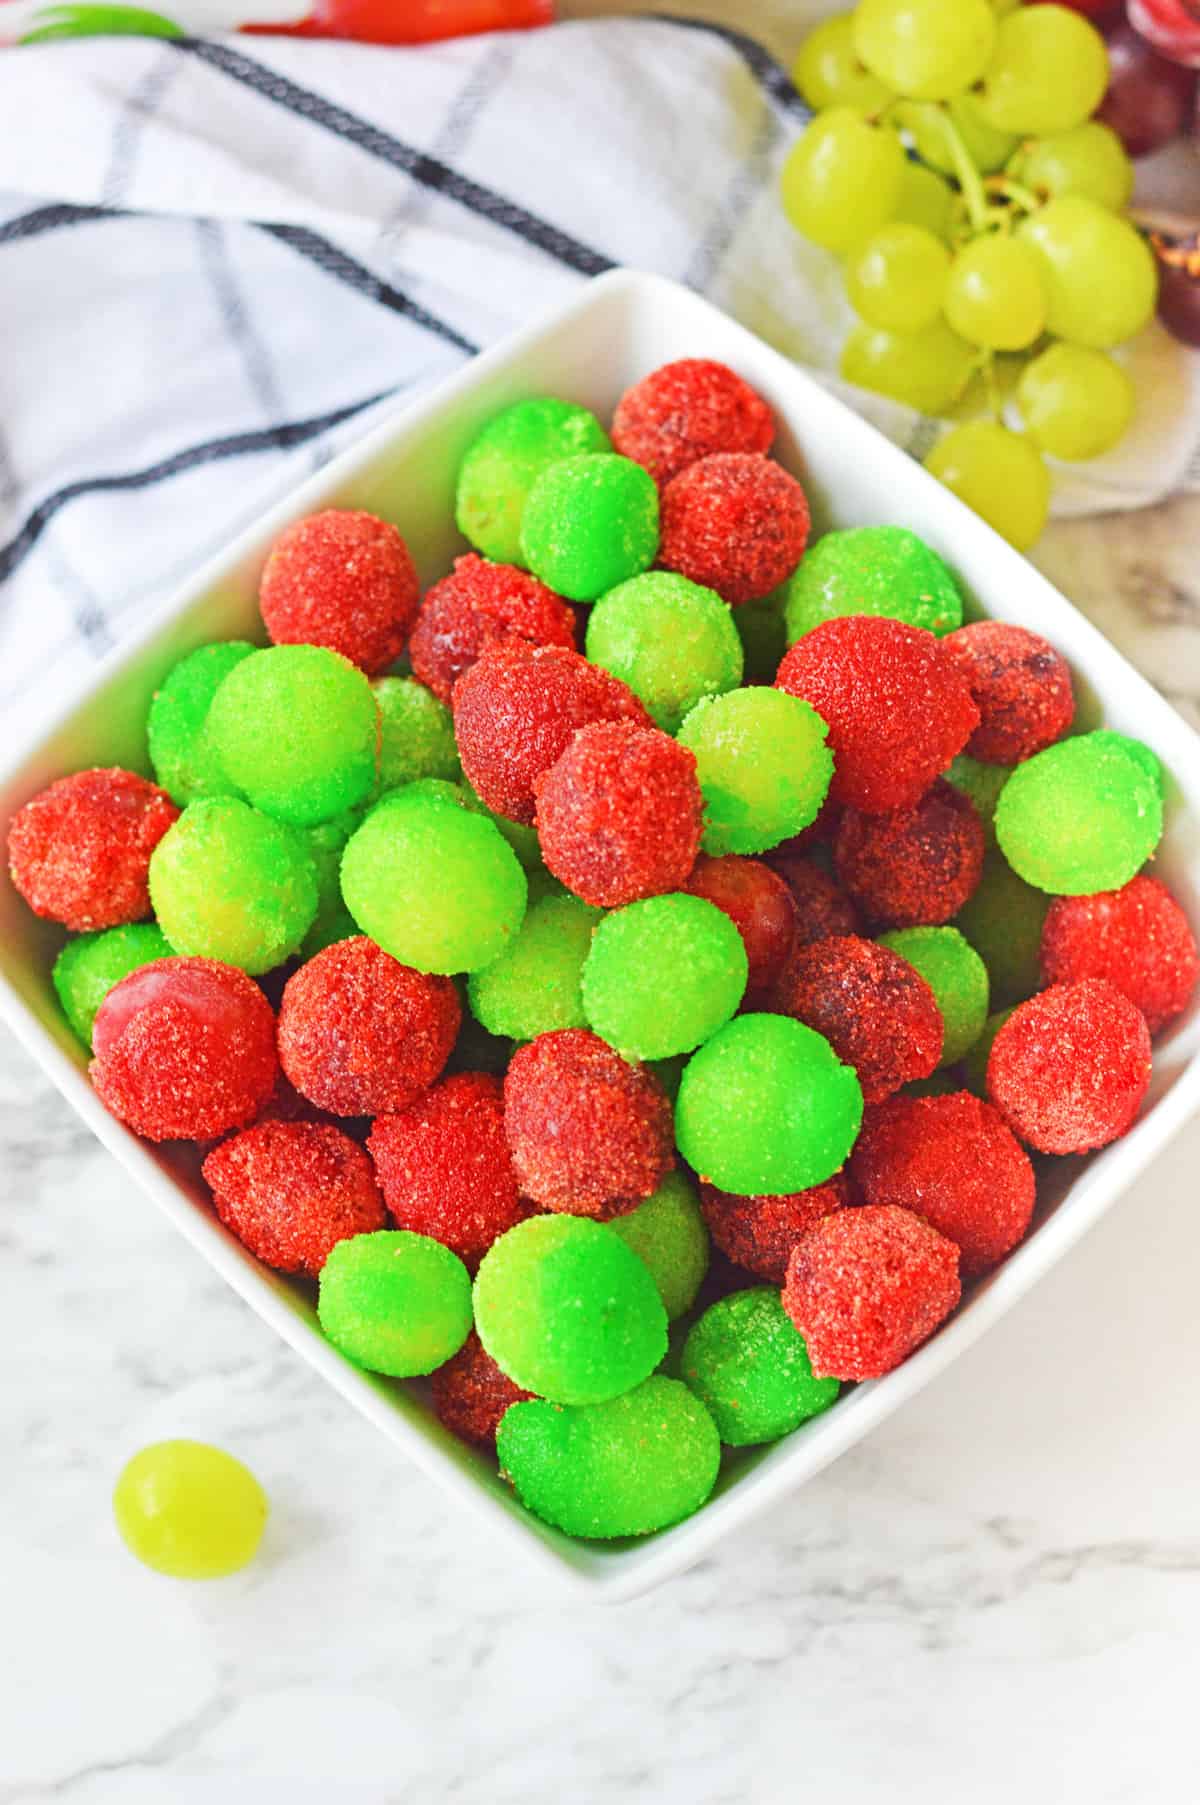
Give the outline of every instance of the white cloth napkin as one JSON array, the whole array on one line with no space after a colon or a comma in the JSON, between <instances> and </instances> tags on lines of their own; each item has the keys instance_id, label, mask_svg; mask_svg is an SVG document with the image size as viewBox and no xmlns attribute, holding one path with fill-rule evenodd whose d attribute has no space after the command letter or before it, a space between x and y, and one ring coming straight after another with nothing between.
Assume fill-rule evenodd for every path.
<instances>
[{"instance_id":1,"label":"white cloth napkin","mask_svg":"<svg viewBox=\"0 0 1200 1805\"><path fill-rule=\"evenodd\" d=\"M271 38L72 41L0 53L0 699L11 729L45 706L45 693L108 651L174 582L369 422L614 262L659 271L689 284L831 382L848 315L836 262L789 230L776 202L776 174L807 112L782 71L751 39L697 22L644 18L573 24L405 51ZM1064 514L1137 506L1200 480L1200 361L1152 330L1129 353L1142 399L1136 430L1110 458L1061 472L1055 507ZM857 390L852 402L916 453L929 447L938 425Z\"/></svg>"}]
</instances>

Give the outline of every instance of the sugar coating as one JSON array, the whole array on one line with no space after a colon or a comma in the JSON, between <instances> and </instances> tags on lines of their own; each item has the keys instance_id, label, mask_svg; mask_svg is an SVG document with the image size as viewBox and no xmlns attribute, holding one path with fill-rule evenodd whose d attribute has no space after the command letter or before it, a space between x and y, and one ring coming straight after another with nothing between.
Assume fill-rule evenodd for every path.
<instances>
[{"instance_id":1,"label":"sugar coating","mask_svg":"<svg viewBox=\"0 0 1200 1805\"><path fill-rule=\"evenodd\" d=\"M912 1211L959 1247L961 1276L969 1279L990 1270L1021 1241L1028 1230L1036 1198L1035 1175L1029 1158L995 1107L966 1090L946 1095L893 1098L866 1113L862 1131L851 1158L851 1173L869 1205L894 1204Z\"/></svg>"},{"instance_id":2,"label":"sugar coating","mask_svg":"<svg viewBox=\"0 0 1200 1805\"><path fill-rule=\"evenodd\" d=\"M723 1443L734 1447L774 1441L831 1406L841 1391L838 1379L814 1377L804 1341L784 1310L778 1288L763 1286L735 1292L709 1306L689 1331L683 1351L681 1377L710 1412Z\"/></svg>"},{"instance_id":3,"label":"sugar coating","mask_svg":"<svg viewBox=\"0 0 1200 1805\"><path fill-rule=\"evenodd\" d=\"M613 908L682 887L690 875L700 846L704 805L693 752L660 730L624 722L603 722L580 729L556 763L535 782L536 819L540 848L547 868L573 893L594 906Z\"/></svg>"},{"instance_id":4,"label":"sugar coating","mask_svg":"<svg viewBox=\"0 0 1200 1805\"><path fill-rule=\"evenodd\" d=\"M600 1539L649 1534L683 1520L703 1506L715 1483L720 1463L720 1440L709 1413L681 1382L655 1375L621 1397L580 1407L566 1407L538 1400L513 1406L504 1416L496 1438L501 1470L511 1479L522 1503L539 1518L579 1538Z\"/></svg>"},{"instance_id":5,"label":"sugar coating","mask_svg":"<svg viewBox=\"0 0 1200 1805\"><path fill-rule=\"evenodd\" d=\"M318 1318L325 1336L358 1366L396 1378L430 1374L463 1346L472 1326L471 1280L464 1265L454 1253L429 1237L400 1230L380 1230L339 1240L319 1273Z\"/></svg>"},{"instance_id":6,"label":"sugar coating","mask_svg":"<svg viewBox=\"0 0 1200 1805\"><path fill-rule=\"evenodd\" d=\"M855 936L822 938L796 950L777 988L774 1007L822 1034L841 1058L856 1071L865 1103L876 1103L905 1084L928 1076L937 1066L943 1049L943 1025L938 1003L928 981L897 951Z\"/></svg>"},{"instance_id":7,"label":"sugar coating","mask_svg":"<svg viewBox=\"0 0 1200 1805\"><path fill-rule=\"evenodd\" d=\"M992 1000L1004 1003L1022 1001L1040 987L1039 955L1044 924L1050 903L1045 893L1034 889L1015 873L999 851L994 849L985 856L982 876L978 887L956 916L954 923L982 958L987 970ZM1086 975L1112 975L1104 972Z\"/></svg>"},{"instance_id":8,"label":"sugar coating","mask_svg":"<svg viewBox=\"0 0 1200 1805\"><path fill-rule=\"evenodd\" d=\"M218 761L207 732L208 713L215 693L226 675L256 649L249 641L226 641L200 646L176 663L152 698L147 719L148 752L157 780L180 807L202 796L233 793L233 785Z\"/></svg>"},{"instance_id":9,"label":"sugar coating","mask_svg":"<svg viewBox=\"0 0 1200 1805\"><path fill-rule=\"evenodd\" d=\"M653 1277L640 1257L606 1226L575 1216L534 1216L500 1238L483 1258L474 1286L475 1323L484 1348L512 1381L538 1395L563 1404L595 1404L629 1391L652 1372L667 1349L667 1316Z\"/></svg>"},{"instance_id":10,"label":"sugar coating","mask_svg":"<svg viewBox=\"0 0 1200 1805\"><path fill-rule=\"evenodd\" d=\"M489 808L465 780L461 779L459 786L465 795L467 806L474 807L489 818L513 850L526 873L529 885L528 899L530 904L551 889L561 892L561 886L546 873L541 861L540 849L535 827L514 820Z\"/></svg>"},{"instance_id":11,"label":"sugar coating","mask_svg":"<svg viewBox=\"0 0 1200 1805\"><path fill-rule=\"evenodd\" d=\"M447 704L415 677L385 677L374 680L372 687L380 714L381 732L378 785L383 794L416 780L430 778L455 782L461 774L451 712Z\"/></svg>"},{"instance_id":12,"label":"sugar coating","mask_svg":"<svg viewBox=\"0 0 1200 1805\"><path fill-rule=\"evenodd\" d=\"M968 683L982 719L965 748L971 757L993 765L1010 766L1020 763L1062 737L1074 718L1074 701L1070 671L1066 661L1047 640L1025 628L1001 621L987 620L969 624L950 635L945 644Z\"/></svg>"},{"instance_id":13,"label":"sugar coating","mask_svg":"<svg viewBox=\"0 0 1200 1805\"><path fill-rule=\"evenodd\" d=\"M234 667L222 681L210 706L207 731L216 757L237 789L265 813L296 826L311 825L366 800L376 784L380 728L379 710L368 678L351 661L322 646L277 645L253 653Z\"/></svg>"},{"instance_id":14,"label":"sugar coating","mask_svg":"<svg viewBox=\"0 0 1200 1805\"><path fill-rule=\"evenodd\" d=\"M719 697L699 701L679 729L678 741L695 755L706 810L703 850L716 857L730 852L751 854L771 848L814 822L835 774L825 721L806 703L770 687L739 688Z\"/></svg>"},{"instance_id":15,"label":"sugar coating","mask_svg":"<svg viewBox=\"0 0 1200 1805\"><path fill-rule=\"evenodd\" d=\"M520 526L529 492L541 472L557 460L582 454L607 452L610 448L608 435L592 412L555 397L535 397L514 404L493 418L472 440L459 469L456 499L456 524L468 541L486 557L504 563L521 564Z\"/></svg>"},{"instance_id":16,"label":"sugar coating","mask_svg":"<svg viewBox=\"0 0 1200 1805\"><path fill-rule=\"evenodd\" d=\"M742 604L733 610L733 622L741 640L743 655L743 681L747 684L772 684L787 645L782 599L784 588L778 588L765 596Z\"/></svg>"},{"instance_id":17,"label":"sugar coating","mask_svg":"<svg viewBox=\"0 0 1200 1805\"><path fill-rule=\"evenodd\" d=\"M670 571L647 571L603 594L590 612L586 635L587 658L625 682L644 704L655 723L670 734L676 732L690 709L703 697L722 694L742 683L743 649L730 609L716 593Z\"/></svg>"},{"instance_id":18,"label":"sugar coating","mask_svg":"<svg viewBox=\"0 0 1200 1805\"><path fill-rule=\"evenodd\" d=\"M604 1218L621 1214L652 1194L675 1164L670 1103L658 1080L645 1067L629 1064L595 1034L582 1028L546 1033L514 1052L504 1083L506 1130L521 1193L546 1209Z\"/></svg>"},{"instance_id":19,"label":"sugar coating","mask_svg":"<svg viewBox=\"0 0 1200 1805\"><path fill-rule=\"evenodd\" d=\"M493 1448L502 1416L512 1404L530 1399L533 1394L517 1386L501 1371L472 1330L460 1350L433 1373L431 1380L431 1398L436 1415L443 1424L463 1441Z\"/></svg>"},{"instance_id":20,"label":"sugar coating","mask_svg":"<svg viewBox=\"0 0 1200 1805\"><path fill-rule=\"evenodd\" d=\"M942 643L932 633L886 617L852 616L819 624L788 649L775 682L782 691L806 699L828 725L835 768L830 793L834 800L874 814L914 805L965 744L980 720L966 682Z\"/></svg>"},{"instance_id":21,"label":"sugar coating","mask_svg":"<svg viewBox=\"0 0 1200 1805\"><path fill-rule=\"evenodd\" d=\"M89 1048L95 1016L108 991L132 970L170 955L172 949L156 923L134 923L73 937L62 948L51 971L54 987L73 1032Z\"/></svg>"},{"instance_id":22,"label":"sugar coating","mask_svg":"<svg viewBox=\"0 0 1200 1805\"><path fill-rule=\"evenodd\" d=\"M493 563L472 553L456 559L451 572L427 592L408 648L414 674L445 704L450 704L456 679L474 664L485 649L517 639L533 645L557 644L575 650L576 618L568 603L534 576L512 564Z\"/></svg>"},{"instance_id":23,"label":"sugar coating","mask_svg":"<svg viewBox=\"0 0 1200 1805\"><path fill-rule=\"evenodd\" d=\"M1148 747L1113 731L1099 730L1055 743L1016 768L1004 786L996 807L995 828L1001 851L1020 876L1039 889L1062 895L1088 894L1122 888L1153 853L1163 832L1161 769Z\"/></svg>"},{"instance_id":24,"label":"sugar coating","mask_svg":"<svg viewBox=\"0 0 1200 1805\"><path fill-rule=\"evenodd\" d=\"M782 1286L792 1248L818 1220L853 1201L844 1174L837 1174L820 1185L798 1192L775 1195L745 1196L724 1192L709 1184L700 1185L700 1206L714 1244L735 1264L776 1286Z\"/></svg>"},{"instance_id":25,"label":"sugar coating","mask_svg":"<svg viewBox=\"0 0 1200 1805\"><path fill-rule=\"evenodd\" d=\"M376 1117L368 1143L390 1217L397 1227L429 1235L451 1248L472 1272L493 1242L528 1214L521 1202L505 1134L502 1085L494 1074L467 1071L447 1076L401 1111Z\"/></svg>"},{"instance_id":26,"label":"sugar coating","mask_svg":"<svg viewBox=\"0 0 1200 1805\"><path fill-rule=\"evenodd\" d=\"M57 921L74 932L95 931L136 921L150 914L148 875L151 853L180 813L165 791L135 773L115 768L84 770L57 780L25 804L11 820L7 839L10 876L15 887L36 915Z\"/></svg>"},{"instance_id":27,"label":"sugar coating","mask_svg":"<svg viewBox=\"0 0 1200 1805\"><path fill-rule=\"evenodd\" d=\"M938 779L917 803L879 816L848 808L843 815L834 841L834 863L839 880L869 921L884 927L939 925L951 920L968 901L980 882L986 844L985 830L968 796L955 786Z\"/></svg>"},{"instance_id":28,"label":"sugar coating","mask_svg":"<svg viewBox=\"0 0 1200 1805\"><path fill-rule=\"evenodd\" d=\"M1150 1033L1154 1035L1187 1006L1200 978L1200 954L1186 915L1161 880L1141 874L1117 891L1082 897L1058 897L1049 904L1036 959L1047 984L1074 983L1087 978L1103 978L1115 985L1144 1015Z\"/></svg>"},{"instance_id":29,"label":"sugar coating","mask_svg":"<svg viewBox=\"0 0 1200 1805\"><path fill-rule=\"evenodd\" d=\"M270 970L296 951L314 922L318 904L317 870L303 832L273 819L236 797L210 797L191 802L156 848L149 864L150 894L158 922L175 953L221 960L255 975Z\"/></svg>"},{"instance_id":30,"label":"sugar coating","mask_svg":"<svg viewBox=\"0 0 1200 1805\"><path fill-rule=\"evenodd\" d=\"M753 1009L765 1007L796 943L799 911L791 891L779 873L760 860L731 854L716 858L700 855L687 882L688 893L705 899L723 911L739 931L747 957L748 975L742 1006Z\"/></svg>"},{"instance_id":31,"label":"sugar coating","mask_svg":"<svg viewBox=\"0 0 1200 1805\"><path fill-rule=\"evenodd\" d=\"M814 1375L850 1380L877 1378L892 1370L932 1334L957 1305L961 1295L958 1246L910 1211L888 1203L841 1210L820 1220L791 1253L782 1305L804 1339Z\"/></svg>"},{"instance_id":32,"label":"sugar coating","mask_svg":"<svg viewBox=\"0 0 1200 1805\"><path fill-rule=\"evenodd\" d=\"M730 1019L743 999L749 964L741 936L731 918L710 902L688 894L674 893L635 902L607 914L595 928L582 975L582 995L589 1026L628 1059L655 1059L690 1052Z\"/></svg>"},{"instance_id":33,"label":"sugar coating","mask_svg":"<svg viewBox=\"0 0 1200 1805\"><path fill-rule=\"evenodd\" d=\"M774 1014L745 1014L729 1023L693 1055L684 1071L675 1108L676 1138L681 1155L703 1179L723 1189L743 1194L776 1194L807 1189L824 1181L841 1167L857 1135L862 1113L862 1093L854 1070L841 1062L826 1038L797 1021Z\"/></svg>"},{"instance_id":34,"label":"sugar coating","mask_svg":"<svg viewBox=\"0 0 1200 1805\"><path fill-rule=\"evenodd\" d=\"M943 636L962 624L962 596L955 577L943 561L917 534L898 526L874 526L827 532L810 548L783 588L787 639L790 644L826 620L852 615L887 616Z\"/></svg>"},{"instance_id":35,"label":"sugar coating","mask_svg":"<svg viewBox=\"0 0 1200 1805\"><path fill-rule=\"evenodd\" d=\"M686 467L711 454L721 452L768 453L776 429L771 409L755 389L726 365L715 360L690 358L664 364L625 391L614 412L612 434L615 450L644 466L661 488Z\"/></svg>"},{"instance_id":36,"label":"sugar coating","mask_svg":"<svg viewBox=\"0 0 1200 1805\"><path fill-rule=\"evenodd\" d=\"M419 597L417 573L404 539L394 525L361 510L328 509L296 521L275 539L260 581L259 602L264 623L274 644L303 644L328 648L372 676L385 670L399 658L416 617Z\"/></svg>"},{"instance_id":37,"label":"sugar coating","mask_svg":"<svg viewBox=\"0 0 1200 1805\"><path fill-rule=\"evenodd\" d=\"M946 781L952 784L969 797L983 826L989 849L995 846L994 817L1000 793L1011 772L1011 767L984 763L964 753L960 753L953 760L944 774Z\"/></svg>"},{"instance_id":38,"label":"sugar coating","mask_svg":"<svg viewBox=\"0 0 1200 1805\"><path fill-rule=\"evenodd\" d=\"M982 1099L987 1097L986 1073L992 1046L1000 1029L1013 1013L1015 1004L989 1014L980 1034L962 1060L960 1068L963 1081L971 1092ZM951 1090L955 1084L948 1074L939 1074Z\"/></svg>"},{"instance_id":39,"label":"sugar coating","mask_svg":"<svg viewBox=\"0 0 1200 1805\"><path fill-rule=\"evenodd\" d=\"M804 553L810 524L807 500L799 483L779 465L761 455L721 450L685 467L663 489L660 564L718 592L732 607L760 598L777 588L793 571Z\"/></svg>"},{"instance_id":40,"label":"sugar coating","mask_svg":"<svg viewBox=\"0 0 1200 1805\"><path fill-rule=\"evenodd\" d=\"M530 489L521 521L521 560L552 590L575 601L590 602L651 566L659 547L659 497L653 481L637 463L609 452L573 457L552 464L537 477Z\"/></svg>"},{"instance_id":41,"label":"sugar coating","mask_svg":"<svg viewBox=\"0 0 1200 1805\"><path fill-rule=\"evenodd\" d=\"M602 914L571 895L551 894L531 904L513 941L495 962L472 974L467 982L470 1007L477 1020L493 1034L525 1042L552 1030L587 1026L581 991L581 976L595 926Z\"/></svg>"},{"instance_id":42,"label":"sugar coating","mask_svg":"<svg viewBox=\"0 0 1200 1805\"><path fill-rule=\"evenodd\" d=\"M461 1005L451 980L407 968L363 935L328 946L287 979L279 1012L278 1041L281 1067L297 1090L319 1107L339 1116L369 1115L404 1109L435 1082L446 1065L461 1022Z\"/></svg>"},{"instance_id":43,"label":"sugar coating","mask_svg":"<svg viewBox=\"0 0 1200 1805\"><path fill-rule=\"evenodd\" d=\"M150 1140L210 1139L251 1122L272 1093L278 1073L274 1013L259 987L240 970L211 960L170 957L136 969L109 990L92 1024L95 1056L89 1067L90 1080L105 1106L137 1133Z\"/></svg>"},{"instance_id":44,"label":"sugar coating","mask_svg":"<svg viewBox=\"0 0 1200 1805\"><path fill-rule=\"evenodd\" d=\"M526 825L535 821L535 782L558 760L580 728L603 721L629 721L645 726L652 724L643 706L626 685L566 647L535 648L511 643L485 653L457 683L454 699L454 723L459 752L467 779L487 807Z\"/></svg>"},{"instance_id":45,"label":"sugar coating","mask_svg":"<svg viewBox=\"0 0 1200 1805\"><path fill-rule=\"evenodd\" d=\"M300 958L308 959L338 941L354 937L358 930L342 899L340 877L341 858L350 836L362 822L362 809L345 810L329 820L299 831L303 834L312 859L317 881L317 909L312 923L299 948Z\"/></svg>"},{"instance_id":46,"label":"sugar coating","mask_svg":"<svg viewBox=\"0 0 1200 1805\"><path fill-rule=\"evenodd\" d=\"M668 1173L653 1194L631 1211L614 1217L608 1225L645 1263L655 1283L669 1320L674 1322L692 1307L709 1264L708 1233L694 1186L685 1173Z\"/></svg>"},{"instance_id":47,"label":"sugar coating","mask_svg":"<svg viewBox=\"0 0 1200 1805\"><path fill-rule=\"evenodd\" d=\"M128 1550L147 1567L175 1578L200 1580L224 1577L245 1567L258 1551L268 1514L268 1501L260 1483L243 1463L219 1448L193 1440L173 1439L144 1446L123 1466L112 1495L115 1524Z\"/></svg>"},{"instance_id":48,"label":"sugar coating","mask_svg":"<svg viewBox=\"0 0 1200 1805\"><path fill-rule=\"evenodd\" d=\"M384 1228L386 1219L383 1199L370 1160L361 1147L335 1126L316 1122L271 1120L256 1125L226 1140L205 1158L202 1170L220 1219L256 1257L275 1269L317 1276L335 1244L346 1237Z\"/></svg>"},{"instance_id":49,"label":"sugar coating","mask_svg":"<svg viewBox=\"0 0 1200 1805\"><path fill-rule=\"evenodd\" d=\"M857 906L833 876L804 852L793 852L781 846L770 851L766 856L767 862L785 881L796 906L795 946L799 947L829 936L859 934L863 925Z\"/></svg>"},{"instance_id":50,"label":"sugar coating","mask_svg":"<svg viewBox=\"0 0 1200 1805\"><path fill-rule=\"evenodd\" d=\"M890 949L914 967L932 991L943 1020L944 1034L940 1065L952 1065L966 1053L982 1031L989 1010L990 992L987 970L982 959L957 928L950 926L924 926L894 930L880 937L879 945Z\"/></svg>"},{"instance_id":51,"label":"sugar coating","mask_svg":"<svg viewBox=\"0 0 1200 1805\"><path fill-rule=\"evenodd\" d=\"M987 1092L1016 1134L1029 1145L1044 1153L1082 1153L1108 1144L1129 1130L1147 1091L1151 1070L1150 1036L1144 1018L1134 1004L1106 979L1090 978L1067 984L1055 984L1016 1007L995 1036L987 1068Z\"/></svg>"},{"instance_id":52,"label":"sugar coating","mask_svg":"<svg viewBox=\"0 0 1200 1805\"><path fill-rule=\"evenodd\" d=\"M353 834L341 859L342 897L359 928L395 958L421 971L443 974L478 970L491 963L511 944L525 915L527 878L516 856L490 819L410 785L382 800Z\"/></svg>"}]
</instances>

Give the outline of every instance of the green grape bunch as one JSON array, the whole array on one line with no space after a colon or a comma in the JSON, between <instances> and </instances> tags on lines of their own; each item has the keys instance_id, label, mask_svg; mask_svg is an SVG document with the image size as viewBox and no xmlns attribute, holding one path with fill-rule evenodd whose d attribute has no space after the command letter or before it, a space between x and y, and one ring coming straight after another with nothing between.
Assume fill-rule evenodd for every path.
<instances>
[{"instance_id":1,"label":"green grape bunch","mask_svg":"<svg viewBox=\"0 0 1200 1805\"><path fill-rule=\"evenodd\" d=\"M957 420L925 459L929 469L1022 551L1033 545L1048 517L1052 478L1045 458L1077 462L1109 451L1128 429L1136 400L1129 374L1113 352L1140 331L1154 314L1157 283L1153 254L1124 212L1133 187L1132 165L1116 133L1095 118L1110 76L1106 43L1088 19L1066 6L1006 0L860 0L855 9L818 24L800 47L792 77L815 115L788 154L781 176L783 210L801 235L841 258L848 299L859 319L843 344L839 368L844 379L918 409Z\"/></svg>"}]
</instances>

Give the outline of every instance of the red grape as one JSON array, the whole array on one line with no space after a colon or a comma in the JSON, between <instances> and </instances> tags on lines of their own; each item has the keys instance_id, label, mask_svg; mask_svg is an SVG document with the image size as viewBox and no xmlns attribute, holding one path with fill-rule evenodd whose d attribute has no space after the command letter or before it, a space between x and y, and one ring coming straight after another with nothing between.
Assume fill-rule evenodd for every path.
<instances>
[{"instance_id":1,"label":"red grape","mask_svg":"<svg viewBox=\"0 0 1200 1805\"><path fill-rule=\"evenodd\" d=\"M1193 67L1200 67L1200 0L1128 0L1129 23L1159 51L1174 62Z\"/></svg>"},{"instance_id":2,"label":"red grape","mask_svg":"<svg viewBox=\"0 0 1200 1805\"><path fill-rule=\"evenodd\" d=\"M1103 22L1120 14L1122 0L1026 0L1030 4L1042 4L1053 3L1063 5L1094 21Z\"/></svg>"},{"instance_id":3,"label":"red grape","mask_svg":"<svg viewBox=\"0 0 1200 1805\"><path fill-rule=\"evenodd\" d=\"M1196 76L1160 55L1129 25L1118 25L1108 38L1109 86L1096 115L1114 130L1131 157L1145 157L1186 130L1196 89Z\"/></svg>"},{"instance_id":4,"label":"red grape","mask_svg":"<svg viewBox=\"0 0 1200 1805\"><path fill-rule=\"evenodd\" d=\"M1200 233L1193 233L1188 237L1172 241L1159 234L1152 235L1151 241L1155 250L1160 278L1158 310L1160 320L1175 337L1185 344L1200 347Z\"/></svg>"}]
</instances>

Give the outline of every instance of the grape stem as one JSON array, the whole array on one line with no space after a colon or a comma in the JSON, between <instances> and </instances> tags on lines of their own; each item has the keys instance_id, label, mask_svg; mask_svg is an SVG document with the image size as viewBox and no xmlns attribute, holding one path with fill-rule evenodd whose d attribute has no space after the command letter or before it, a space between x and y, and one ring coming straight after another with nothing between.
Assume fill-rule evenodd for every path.
<instances>
[{"instance_id":1,"label":"grape stem","mask_svg":"<svg viewBox=\"0 0 1200 1805\"><path fill-rule=\"evenodd\" d=\"M973 230L978 233L988 229L987 199L981 177L972 160L960 132L948 112L939 103L922 103L918 109L921 117L942 132L965 203Z\"/></svg>"},{"instance_id":2,"label":"grape stem","mask_svg":"<svg viewBox=\"0 0 1200 1805\"><path fill-rule=\"evenodd\" d=\"M1043 200L1032 190L1007 176L999 175L988 178L986 184L987 192L1001 195L1024 212L1037 212L1043 204Z\"/></svg>"}]
</instances>

